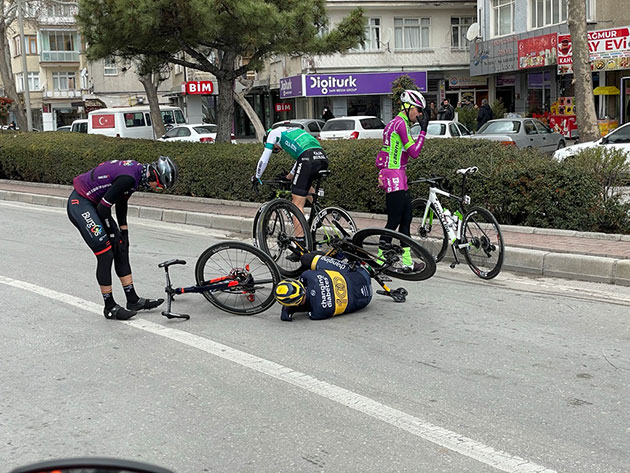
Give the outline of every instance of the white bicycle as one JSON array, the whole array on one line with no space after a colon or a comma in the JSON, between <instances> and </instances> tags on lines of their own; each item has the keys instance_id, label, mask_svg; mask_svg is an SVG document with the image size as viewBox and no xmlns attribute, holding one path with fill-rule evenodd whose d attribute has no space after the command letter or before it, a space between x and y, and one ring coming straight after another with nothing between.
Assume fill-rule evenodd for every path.
<instances>
[{"instance_id":1,"label":"white bicycle","mask_svg":"<svg viewBox=\"0 0 630 473\"><path fill-rule=\"evenodd\" d=\"M465 195L466 177L479 171L477 167L459 169L455 172L462 175L462 183L460 195L450 193L443 189L441 183L444 177L425 178L413 181L408 184L426 183L430 184L428 200L420 198L412 200L412 218L411 237L430 252L437 262L443 260L450 242L454 259L449 267L453 268L460 263L458 253L463 254L468 265L477 276L483 279L492 279L498 275L502 267L504 255L504 243L499 224L490 211L481 207L467 208L471 201L470 196ZM459 209L452 213L441 205L438 194L457 201ZM434 225L435 217L439 223Z\"/></svg>"}]
</instances>

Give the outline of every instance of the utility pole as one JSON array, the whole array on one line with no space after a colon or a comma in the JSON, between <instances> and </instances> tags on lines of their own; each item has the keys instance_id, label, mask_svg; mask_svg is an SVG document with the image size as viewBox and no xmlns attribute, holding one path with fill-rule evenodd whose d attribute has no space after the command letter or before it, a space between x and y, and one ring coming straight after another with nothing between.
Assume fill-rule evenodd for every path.
<instances>
[{"instance_id":1,"label":"utility pole","mask_svg":"<svg viewBox=\"0 0 630 473\"><path fill-rule=\"evenodd\" d=\"M23 73L23 83L25 102L27 122L27 131L32 131L33 127L32 122L32 114L30 98L30 92L28 76L28 69L26 55L26 48L24 32L22 4L24 0L17 0L18 16L18 21L20 37L21 51L21 57Z\"/></svg>"}]
</instances>

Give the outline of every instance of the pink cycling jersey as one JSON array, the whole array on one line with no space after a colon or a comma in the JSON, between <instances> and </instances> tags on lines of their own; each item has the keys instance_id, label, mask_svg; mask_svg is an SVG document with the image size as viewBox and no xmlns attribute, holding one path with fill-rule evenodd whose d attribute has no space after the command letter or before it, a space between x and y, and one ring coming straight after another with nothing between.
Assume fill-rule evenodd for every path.
<instances>
[{"instance_id":1,"label":"pink cycling jersey","mask_svg":"<svg viewBox=\"0 0 630 473\"><path fill-rule=\"evenodd\" d=\"M383 146L377 156L375 164L379 171L379 187L383 189L388 193L408 189L406 171L406 167L409 157L413 159L417 158L423 146L425 139L425 131L421 131L417 141L414 142L410 134L409 121L405 112L401 112L388 123L383 132Z\"/></svg>"}]
</instances>

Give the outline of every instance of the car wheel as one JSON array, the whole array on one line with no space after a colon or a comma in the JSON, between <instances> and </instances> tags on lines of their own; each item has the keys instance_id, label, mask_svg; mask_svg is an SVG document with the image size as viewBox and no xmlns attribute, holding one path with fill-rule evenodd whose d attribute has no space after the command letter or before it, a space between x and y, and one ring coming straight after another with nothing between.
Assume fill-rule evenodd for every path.
<instances>
[{"instance_id":1,"label":"car wheel","mask_svg":"<svg viewBox=\"0 0 630 473\"><path fill-rule=\"evenodd\" d=\"M560 149L564 148L566 146L564 140L560 140L558 143L556 150Z\"/></svg>"}]
</instances>

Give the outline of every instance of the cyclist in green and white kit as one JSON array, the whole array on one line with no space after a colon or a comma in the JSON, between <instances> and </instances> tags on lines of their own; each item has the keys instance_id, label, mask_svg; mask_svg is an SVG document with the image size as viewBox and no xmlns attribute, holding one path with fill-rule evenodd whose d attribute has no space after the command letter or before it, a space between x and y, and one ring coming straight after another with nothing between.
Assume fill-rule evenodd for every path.
<instances>
[{"instance_id":1,"label":"cyclist in green and white kit","mask_svg":"<svg viewBox=\"0 0 630 473\"><path fill-rule=\"evenodd\" d=\"M264 138L264 150L259 160L255 174L251 179L254 184L261 183L261 178L266 168L271 155L284 150L296 161L292 169L286 177L292 180L292 202L303 212L308 194L314 192L311 186L319 171L328 168L328 159L318 140L309 133L299 128L279 127L268 130ZM299 230L296 229L296 237L304 236L298 234Z\"/></svg>"}]
</instances>

